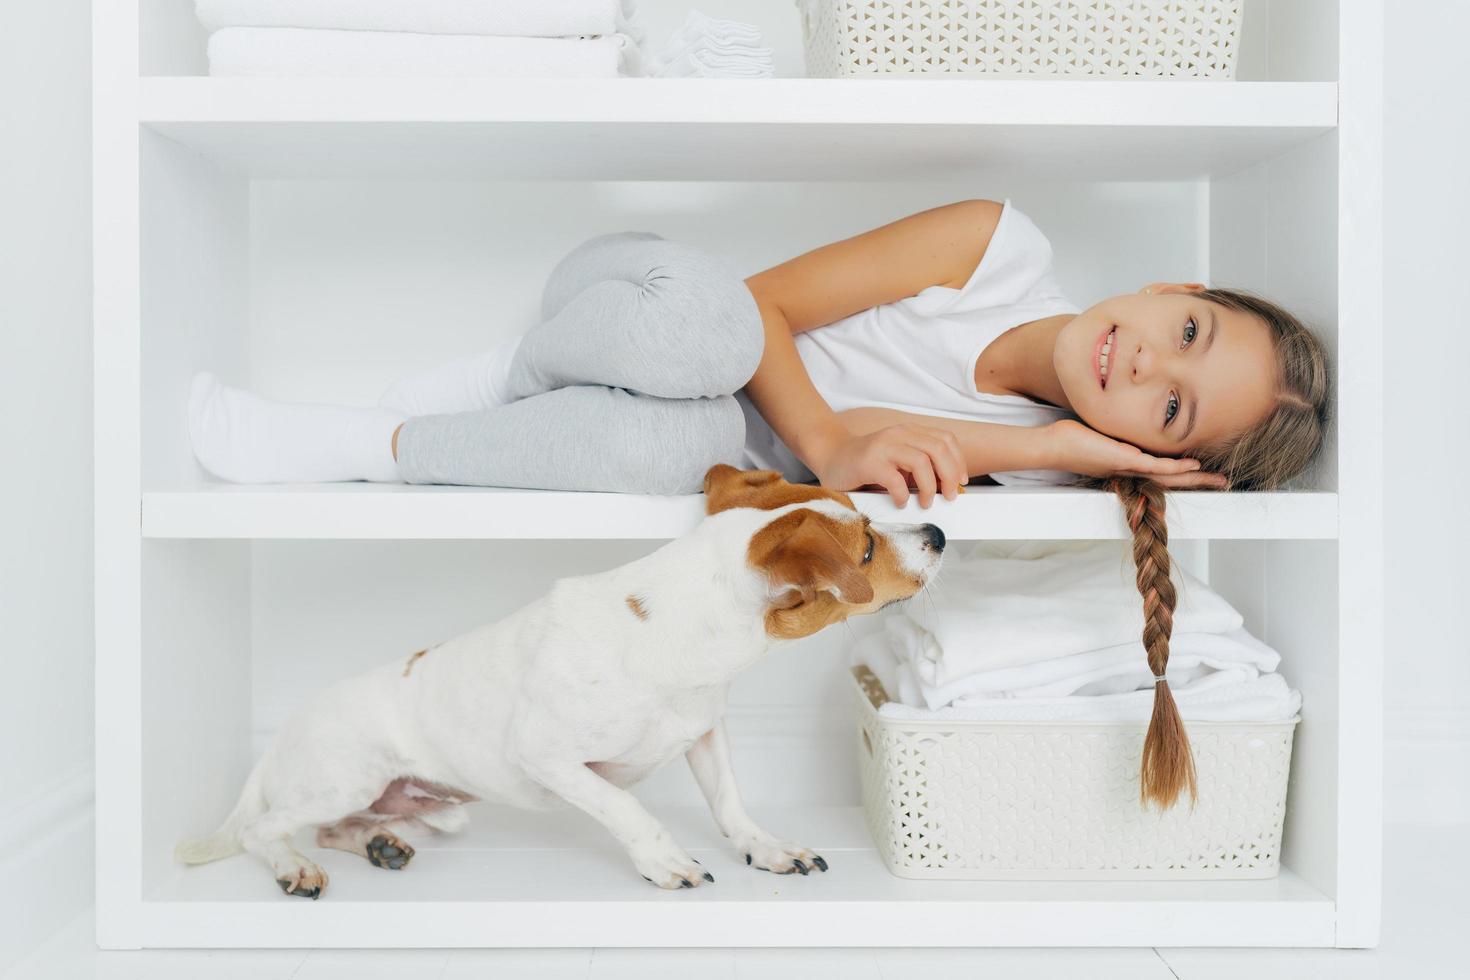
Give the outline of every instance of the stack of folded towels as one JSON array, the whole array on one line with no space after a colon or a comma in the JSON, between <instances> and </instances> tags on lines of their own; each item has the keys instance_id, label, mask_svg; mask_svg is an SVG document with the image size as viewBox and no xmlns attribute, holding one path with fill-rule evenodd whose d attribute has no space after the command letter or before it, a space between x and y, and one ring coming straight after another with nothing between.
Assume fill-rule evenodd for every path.
<instances>
[{"instance_id":1,"label":"stack of folded towels","mask_svg":"<svg viewBox=\"0 0 1470 980\"><path fill-rule=\"evenodd\" d=\"M639 47L643 37L634 22L634 0L196 0L197 17L210 33L208 51L211 76L357 76L611 77L646 74Z\"/></svg>"},{"instance_id":2,"label":"stack of folded towels","mask_svg":"<svg viewBox=\"0 0 1470 980\"><path fill-rule=\"evenodd\" d=\"M711 18L699 12L691 12L685 22L651 60L650 74L660 77L737 78L768 78L774 75L773 49L763 45L759 30L751 25Z\"/></svg>"},{"instance_id":3,"label":"stack of folded towels","mask_svg":"<svg viewBox=\"0 0 1470 980\"><path fill-rule=\"evenodd\" d=\"M880 709L883 715L903 719L998 721L1015 720L1147 721L1152 713L1154 681L1141 640L1143 617L1131 558L1120 542L1020 542L978 545L967 557L947 562L939 583L908 603L854 648L854 662L871 668L892 700ZM1227 601L1185 570L1176 568L1177 601L1166 676L1185 721L1286 721L1300 710L1302 697L1275 672L1281 656L1243 629L1243 618Z\"/></svg>"}]
</instances>

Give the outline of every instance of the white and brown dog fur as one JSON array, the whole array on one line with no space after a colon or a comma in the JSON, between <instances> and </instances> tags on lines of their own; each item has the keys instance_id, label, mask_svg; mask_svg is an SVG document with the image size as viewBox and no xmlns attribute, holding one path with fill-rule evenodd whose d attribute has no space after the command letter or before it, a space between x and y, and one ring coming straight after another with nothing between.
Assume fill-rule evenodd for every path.
<instances>
[{"instance_id":1,"label":"white and brown dog fur","mask_svg":"<svg viewBox=\"0 0 1470 980\"><path fill-rule=\"evenodd\" d=\"M746 812L735 783L722 717L731 680L774 647L919 592L938 569L945 537L934 525L871 524L845 494L787 482L771 471L742 471L719 464L706 475L707 517L694 531L633 562L600 574L561 579L542 597L499 621L329 688L286 724L249 776L235 809L215 835L179 845L176 856L193 865L248 851L269 865L286 894L317 898L327 885L327 873L292 847L292 834L315 826L317 844L362 855L379 867L402 869L415 852L403 838L413 832L451 832L466 825L465 803L481 799L530 809L572 804L599 820L627 852L638 873L662 888L694 887L713 879L627 789L681 754L686 757L719 828L750 866L779 873L826 871L823 857L763 830Z\"/></svg>"}]
</instances>

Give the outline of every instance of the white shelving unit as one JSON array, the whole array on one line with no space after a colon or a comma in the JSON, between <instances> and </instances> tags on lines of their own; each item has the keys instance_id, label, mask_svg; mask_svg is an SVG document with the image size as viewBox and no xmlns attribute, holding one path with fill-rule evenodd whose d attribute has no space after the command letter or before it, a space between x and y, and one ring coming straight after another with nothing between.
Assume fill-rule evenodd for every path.
<instances>
[{"instance_id":1,"label":"white shelving unit","mask_svg":"<svg viewBox=\"0 0 1470 980\"><path fill-rule=\"evenodd\" d=\"M121 0L94 5L98 838L98 937L102 946L783 945L1376 945L1378 932L1381 724L1380 7L1370 0L1248 0L1240 82L771 79L767 81L209 80L188 0ZM321 684L509 612L563 575L611 567L694 525L702 499L453 488L338 486L226 487L206 480L189 457L181 412L188 378L200 368L277 396L366 404L398 373L491 344L533 317L541 279L558 256L592 233L642 226L722 252L750 271L921 208L969 196L1013 198L1050 233L1068 290L1085 301L1161 279L1198 279L1259 290L1312 321L1335 354L1339 390L1332 440L1302 490L1265 494L1173 494L1170 527L1188 561L1242 610L1252 631L1283 652L1283 673L1303 694L1279 879L1235 882L915 882L887 875L862 828L839 631L752 669L733 689L730 728L744 793L762 822L825 852L833 873L795 880L754 874L724 850L688 776L670 768L639 791L719 881L690 893L644 888L611 840L578 814L530 815L484 808L466 835L423 840L413 868L391 876L340 853L326 857L333 888L321 903L284 900L266 872L247 859L187 870L172 864L172 843L218 823L270 731ZM954 539L1123 537L1117 503L1103 494L1066 489L977 488L924 514ZM770 0L750 8L777 46L797 45L795 10ZM900 520L885 496L857 494L860 508ZM676 20L675 0L644 0L652 15Z\"/></svg>"}]
</instances>

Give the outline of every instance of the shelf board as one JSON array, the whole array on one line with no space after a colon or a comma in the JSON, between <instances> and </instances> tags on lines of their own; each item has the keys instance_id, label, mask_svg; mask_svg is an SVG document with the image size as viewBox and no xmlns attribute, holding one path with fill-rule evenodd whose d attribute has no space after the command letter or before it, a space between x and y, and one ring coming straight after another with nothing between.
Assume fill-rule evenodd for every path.
<instances>
[{"instance_id":1,"label":"shelf board","mask_svg":"<svg viewBox=\"0 0 1470 980\"><path fill-rule=\"evenodd\" d=\"M1184 180L1236 172L1337 126L1337 84L1329 82L1230 82L1113 80L857 79L770 79L766 80L232 79L162 77L140 79L139 122L236 172L255 177L447 176L486 179L636 179L781 180L938 179L1017 169L1036 176L1098 180Z\"/></svg>"},{"instance_id":2,"label":"shelf board","mask_svg":"<svg viewBox=\"0 0 1470 980\"><path fill-rule=\"evenodd\" d=\"M627 494L364 484L260 486L212 485L194 490L145 492L142 501L142 535L149 538L237 539L671 539L688 531L704 516L704 495L659 497ZM883 493L853 493L854 503L876 521L937 523L953 540L1122 538L1128 535L1117 499L1104 492L1072 488L971 487L954 502L939 499L926 511L913 500L900 512ZM1171 493L1167 507L1172 539L1333 539L1338 534L1337 494L1309 492L1265 493Z\"/></svg>"},{"instance_id":3,"label":"shelf board","mask_svg":"<svg viewBox=\"0 0 1470 980\"><path fill-rule=\"evenodd\" d=\"M831 871L806 877L773 875L748 868L721 838L702 807L658 809L670 832L717 878L714 884L671 893L644 884L610 836L588 817L573 811L530 812L476 805L469 831L453 837L413 839L418 855L403 873L387 873L343 852L306 849L330 874L329 890L318 903L283 898L267 868L243 856L195 868L177 868L147 891L142 910L145 946L560 946L739 946L758 934L764 946L809 945L815 935L826 945L982 946L987 945L1274 945L1331 946L1334 940L1334 902L1287 869L1271 879L1210 881L934 881L897 878L887 871L870 841L860 807L755 808L754 816L783 836L802 841L828 859Z\"/></svg>"}]
</instances>

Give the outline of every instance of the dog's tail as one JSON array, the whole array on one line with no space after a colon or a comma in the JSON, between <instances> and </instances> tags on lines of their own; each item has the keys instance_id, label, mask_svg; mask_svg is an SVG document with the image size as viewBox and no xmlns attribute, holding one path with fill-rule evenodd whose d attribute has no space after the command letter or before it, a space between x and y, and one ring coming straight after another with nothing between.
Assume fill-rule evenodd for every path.
<instances>
[{"instance_id":1,"label":"dog's tail","mask_svg":"<svg viewBox=\"0 0 1470 980\"><path fill-rule=\"evenodd\" d=\"M257 765L252 771L246 782L236 805L221 827L208 837L182 841L175 848L175 858L181 862L190 865L199 865L227 858L243 851L240 834L245 824L264 813L267 807L260 784L262 765Z\"/></svg>"}]
</instances>

